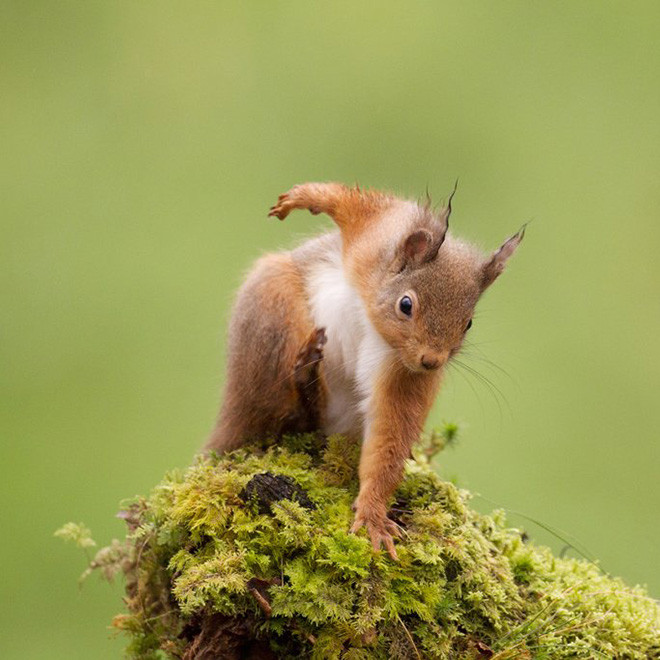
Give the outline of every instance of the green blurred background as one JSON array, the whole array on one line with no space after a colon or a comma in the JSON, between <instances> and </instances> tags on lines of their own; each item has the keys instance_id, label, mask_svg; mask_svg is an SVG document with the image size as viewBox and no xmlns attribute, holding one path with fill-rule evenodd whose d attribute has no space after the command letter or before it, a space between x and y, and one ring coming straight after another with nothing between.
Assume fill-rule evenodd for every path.
<instances>
[{"instance_id":1,"label":"green blurred background","mask_svg":"<svg viewBox=\"0 0 660 660\"><path fill-rule=\"evenodd\" d=\"M470 361L500 389L494 393L476 379L450 372L429 424L448 419L465 424L459 448L441 455L440 473L483 495L476 506L514 509L578 537L609 571L660 596L659 470L660 300L660 4L656 2L332 2L38 2L5 0L0 6L0 141L1 282L0 371L2 546L0 581L0 657L5 658L117 658L123 640L109 640L108 620L121 609L121 585L109 587L93 578L80 592L75 582L84 565L82 554L51 535L65 521L86 521L100 543L124 532L114 516L121 498L148 491L168 469L188 464L213 422L223 378L224 332L233 293L254 257L330 226L329 220L298 213L282 224L264 217L275 196L298 181L334 179L388 188L416 198L428 188L439 199L462 177L452 217L454 231L491 249L532 217L527 237L506 273L481 302L472 335L473 352L495 362ZM524 519L511 516L534 537L560 550L563 543Z\"/></svg>"}]
</instances>

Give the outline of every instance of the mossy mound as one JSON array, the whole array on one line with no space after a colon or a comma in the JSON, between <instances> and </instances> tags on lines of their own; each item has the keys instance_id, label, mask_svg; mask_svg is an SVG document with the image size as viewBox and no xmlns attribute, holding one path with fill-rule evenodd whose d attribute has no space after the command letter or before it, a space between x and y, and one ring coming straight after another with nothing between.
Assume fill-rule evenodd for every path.
<instances>
[{"instance_id":1,"label":"mossy mound","mask_svg":"<svg viewBox=\"0 0 660 660\"><path fill-rule=\"evenodd\" d=\"M338 436L325 441L311 435L288 439L276 446L245 449L200 460L186 472L171 472L146 500L133 501L122 514L129 526L128 538L100 551L90 567L102 569L108 577L121 570L126 578L128 613L116 617L112 625L130 635L130 658L333 658L349 660L376 658L660 658L660 607L641 590L604 575L595 565L581 560L556 558L548 549L526 542L518 529L506 528L502 512L481 516L468 506L468 493L440 480L430 467L424 450L407 464L405 479L397 492L392 514L406 531L403 539L397 542L398 562L372 550L366 536L348 534L357 487L356 464L359 449ZM81 546L89 540L80 527L70 526L62 535L74 536Z\"/></svg>"}]
</instances>

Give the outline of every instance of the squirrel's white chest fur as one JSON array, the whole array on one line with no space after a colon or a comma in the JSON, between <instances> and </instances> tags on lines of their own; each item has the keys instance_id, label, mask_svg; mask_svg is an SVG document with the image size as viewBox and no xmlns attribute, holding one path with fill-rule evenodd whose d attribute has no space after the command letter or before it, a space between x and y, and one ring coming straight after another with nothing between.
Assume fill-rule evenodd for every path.
<instances>
[{"instance_id":1,"label":"squirrel's white chest fur","mask_svg":"<svg viewBox=\"0 0 660 660\"><path fill-rule=\"evenodd\" d=\"M328 400L324 430L327 434L338 433L357 435L364 437L369 404L377 375L385 368L392 359L394 352L370 322L360 296L345 276L340 253L336 252L313 266L308 273L307 289L315 327L326 329L327 343L324 349L324 370L328 391Z\"/></svg>"}]
</instances>

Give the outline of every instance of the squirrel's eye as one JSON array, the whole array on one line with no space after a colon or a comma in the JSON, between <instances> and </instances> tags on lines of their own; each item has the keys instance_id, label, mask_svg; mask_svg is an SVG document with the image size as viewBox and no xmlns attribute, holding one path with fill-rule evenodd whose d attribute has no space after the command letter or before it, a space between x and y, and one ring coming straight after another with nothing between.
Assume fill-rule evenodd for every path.
<instances>
[{"instance_id":1,"label":"squirrel's eye","mask_svg":"<svg viewBox=\"0 0 660 660\"><path fill-rule=\"evenodd\" d=\"M468 322L464 332L467 332L472 326L472 324L473 322L471 318Z\"/></svg>"},{"instance_id":2,"label":"squirrel's eye","mask_svg":"<svg viewBox=\"0 0 660 660\"><path fill-rule=\"evenodd\" d=\"M412 299L408 296L403 296L399 302L399 308L401 312L407 316L411 316L412 312L413 304Z\"/></svg>"}]
</instances>

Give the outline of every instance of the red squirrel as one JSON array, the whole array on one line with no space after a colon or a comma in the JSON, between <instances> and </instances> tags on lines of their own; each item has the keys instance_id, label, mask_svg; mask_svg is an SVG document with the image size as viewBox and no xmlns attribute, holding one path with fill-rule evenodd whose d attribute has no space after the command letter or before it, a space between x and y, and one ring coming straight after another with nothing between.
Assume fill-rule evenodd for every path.
<instances>
[{"instance_id":1,"label":"red squirrel","mask_svg":"<svg viewBox=\"0 0 660 660\"><path fill-rule=\"evenodd\" d=\"M397 524L387 517L389 500L402 478L404 464L420 434L439 387L444 366L459 351L481 294L499 275L524 236L524 227L489 256L447 232L453 194L441 211L385 193L332 183L303 183L281 195L268 214L283 220L294 209L308 209L312 214L326 213L340 229L311 239L289 252L269 254L259 259L238 293L230 323L226 391L216 426L207 443L206 450L225 451L237 448L246 440L285 432L321 430L325 434L339 433L362 441L359 468L360 489L354 504L355 515L352 533L365 526L375 551L383 544L393 559L397 558L393 537L401 535Z\"/></svg>"}]
</instances>

